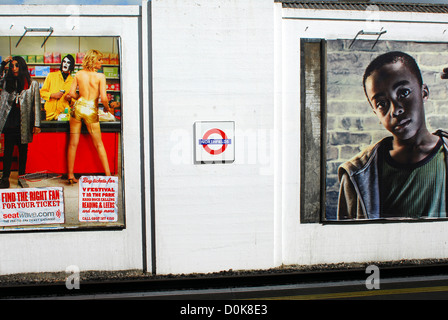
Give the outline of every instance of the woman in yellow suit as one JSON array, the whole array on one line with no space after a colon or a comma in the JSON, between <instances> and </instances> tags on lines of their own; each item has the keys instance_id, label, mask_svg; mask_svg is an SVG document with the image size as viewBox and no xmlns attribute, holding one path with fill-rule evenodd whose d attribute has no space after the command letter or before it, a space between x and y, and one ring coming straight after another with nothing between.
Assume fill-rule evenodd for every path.
<instances>
[{"instance_id":1,"label":"woman in yellow suit","mask_svg":"<svg viewBox=\"0 0 448 320\"><path fill-rule=\"evenodd\" d=\"M41 87L40 93L41 97L45 100L46 120L57 120L60 113L64 112L66 108L70 109L71 98L68 94L74 79L70 74L74 69L75 65L75 60L71 55L67 55L61 60L60 71L50 73L46 78L42 88Z\"/></svg>"}]
</instances>

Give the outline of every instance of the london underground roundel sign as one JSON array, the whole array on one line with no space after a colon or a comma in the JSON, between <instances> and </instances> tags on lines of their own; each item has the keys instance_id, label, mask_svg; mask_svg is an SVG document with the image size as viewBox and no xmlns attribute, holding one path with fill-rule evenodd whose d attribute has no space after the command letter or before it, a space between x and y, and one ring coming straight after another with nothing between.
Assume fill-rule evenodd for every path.
<instances>
[{"instance_id":1,"label":"london underground roundel sign","mask_svg":"<svg viewBox=\"0 0 448 320\"><path fill-rule=\"evenodd\" d=\"M204 135L200 142L205 150L205 151L212 155L217 155L222 153L226 150L227 146L231 142L227 137L224 131L221 130L216 128L215 128L208 130ZM209 139L209 137L213 134L217 134L222 138L220 139ZM208 146L211 145L215 145L213 144L219 145L223 145L218 149L213 149Z\"/></svg>"},{"instance_id":2,"label":"london underground roundel sign","mask_svg":"<svg viewBox=\"0 0 448 320\"><path fill-rule=\"evenodd\" d=\"M233 121L201 121L195 123L195 163L226 163L233 162L235 157L234 143L234 127L235 125Z\"/></svg>"}]
</instances>

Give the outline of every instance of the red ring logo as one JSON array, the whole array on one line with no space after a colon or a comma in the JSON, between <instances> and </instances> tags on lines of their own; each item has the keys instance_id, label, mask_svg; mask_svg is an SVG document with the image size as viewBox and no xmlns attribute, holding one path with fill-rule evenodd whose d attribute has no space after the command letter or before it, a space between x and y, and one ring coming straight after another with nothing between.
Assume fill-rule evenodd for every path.
<instances>
[{"instance_id":1,"label":"red ring logo","mask_svg":"<svg viewBox=\"0 0 448 320\"><path fill-rule=\"evenodd\" d=\"M214 128L216 129L211 129L206 132L203 137L204 141L205 139L206 141L211 134L219 134L222 138L223 139L227 139L227 137L225 133L222 130L218 129ZM226 150L227 146L227 144L223 144L221 148L219 149L214 150L210 148L209 147L207 144L204 144L203 147L209 154L213 155L217 155L222 153Z\"/></svg>"}]
</instances>

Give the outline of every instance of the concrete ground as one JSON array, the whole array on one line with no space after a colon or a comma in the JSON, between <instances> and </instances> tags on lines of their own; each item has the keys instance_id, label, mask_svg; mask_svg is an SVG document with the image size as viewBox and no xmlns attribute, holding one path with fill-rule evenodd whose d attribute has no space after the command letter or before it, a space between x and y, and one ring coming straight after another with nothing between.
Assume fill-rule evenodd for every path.
<instances>
[{"instance_id":1,"label":"concrete ground","mask_svg":"<svg viewBox=\"0 0 448 320\"><path fill-rule=\"evenodd\" d=\"M424 259L408 260L407 259L395 261L374 261L359 263L341 263L327 264L305 265L285 265L268 269L238 270L229 269L218 272L204 273L180 274L151 274L150 271L146 272L142 270L119 270L115 271L97 270L81 270L80 274L81 286L83 281L96 283L104 281L124 281L147 280L171 280L190 278L197 278L240 277L256 275L270 275L294 273L300 273L314 275L320 272L335 272L351 270L361 270L363 276L360 280L364 282L368 275L364 270L371 265L376 265L382 270L409 270L406 268L431 266L444 268L448 264L448 259ZM0 275L0 288L27 285L64 284L68 276L72 273L64 271L58 272L40 272L12 274L6 274Z\"/></svg>"}]
</instances>

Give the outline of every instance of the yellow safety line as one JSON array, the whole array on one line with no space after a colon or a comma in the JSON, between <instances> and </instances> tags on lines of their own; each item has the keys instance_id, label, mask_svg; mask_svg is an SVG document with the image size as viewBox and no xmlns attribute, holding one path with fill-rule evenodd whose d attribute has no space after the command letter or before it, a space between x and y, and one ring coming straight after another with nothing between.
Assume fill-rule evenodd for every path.
<instances>
[{"instance_id":1,"label":"yellow safety line","mask_svg":"<svg viewBox=\"0 0 448 320\"><path fill-rule=\"evenodd\" d=\"M375 296L388 295L399 294L422 293L435 292L448 291L448 286L437 286L433 287L411 288L394 289L380 290L382 289L365 291L353 292L342 292L338 293L318 294L305 295L285 296L281 297L259 298L265 300L308 300L331 299L340 299L347 298L364 297Z\"/></svg>"}]
</instances>

